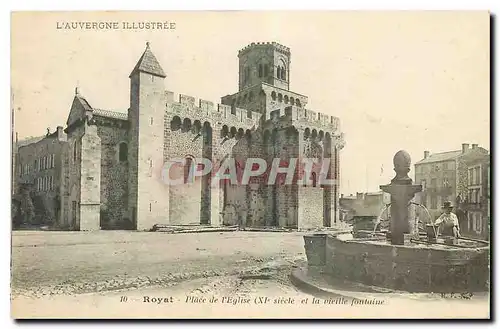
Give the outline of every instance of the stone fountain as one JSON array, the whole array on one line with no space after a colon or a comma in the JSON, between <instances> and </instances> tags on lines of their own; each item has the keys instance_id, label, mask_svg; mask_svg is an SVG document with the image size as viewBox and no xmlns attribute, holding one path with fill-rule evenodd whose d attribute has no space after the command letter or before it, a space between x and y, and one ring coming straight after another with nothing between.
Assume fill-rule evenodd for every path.
<instances>
[{"instance_id":1,"label":"stone fountain","mask_svg":"<svg viewBox=\"0 0 500 329\"><path fill-rule=\"evenodd\" d=\"M401 150L395 154L393 161L396 176L392 179L390 184L379 186L383 191L391 195L391 206L390 210L391 214L390 231L390 240L392 245L403 245L405 240L405 234L409 234L413 236L419 232L413 232L414 226L410 224L410 218L411 218L408 205L417 193L422 191L422 185L414 185L411 178L407 175L410 171L411 161L410 155L405 151Z\"/></svg>"},{"instance_id":2,"label":"stone fountain","mask_svg":"<svg viewBox=\"0 0 500 329\"><path fill-rule=\"evenodd\" d=\"M399 291L422 292L466 292L487 290L487 282L489 282L489 243L485 241L460 238L452 244L435 236L425 236L432 232L418 232L418 227L412 224L413 220L409 209L415 194L422 191L422 186L413 184L412 180L408 175L412 160L406 151L398 151L393 158L396 175L388 185L384 185L380 188L391 195L390 220L390 229L387 233L374 231L367 234L360 234L348 232L308 235L304 237L309 266L306 271L320 273L326 280L342 282L351 282L358 286L381 287Z\"/></svg>"}]
</instances>

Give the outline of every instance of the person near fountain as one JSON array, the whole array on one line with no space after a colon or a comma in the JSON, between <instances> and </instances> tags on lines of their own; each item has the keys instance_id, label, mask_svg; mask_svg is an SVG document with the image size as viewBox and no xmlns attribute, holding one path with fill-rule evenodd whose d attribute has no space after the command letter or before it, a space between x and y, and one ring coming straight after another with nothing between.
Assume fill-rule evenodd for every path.
<instances>
[{"instance_id":1,"label":"person near fountain","mask_svg":"<svg viewBox=\"0 0 500 329\"><path fill-rule=\"evenodd\" d=\"M436 220L434 224L440 226L441 235L446 236L451 236L455 238L460 237L460 230L458 218L452 211L453 207L450 201L445 201L442 207L444 213L440 215L440 217Z\"/></svg>"}]
</instances>

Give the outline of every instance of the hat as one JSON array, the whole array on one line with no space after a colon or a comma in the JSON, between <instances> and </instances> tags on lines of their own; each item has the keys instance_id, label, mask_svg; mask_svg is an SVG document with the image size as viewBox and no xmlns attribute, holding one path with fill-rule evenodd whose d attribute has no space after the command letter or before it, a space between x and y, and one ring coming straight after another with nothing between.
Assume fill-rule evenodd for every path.
<instances>
[{"instance_id":1,"label":"hat","mask_svg":"<svg viewBox=\"0 0 500 329\"><path fill-rule=\"evenodd\" d=\"M453 208L453 206L451 202L452 201L445 201L443 204L442 208L446 208L450 209L448 208Z\"/></svg>"}]
</instances>

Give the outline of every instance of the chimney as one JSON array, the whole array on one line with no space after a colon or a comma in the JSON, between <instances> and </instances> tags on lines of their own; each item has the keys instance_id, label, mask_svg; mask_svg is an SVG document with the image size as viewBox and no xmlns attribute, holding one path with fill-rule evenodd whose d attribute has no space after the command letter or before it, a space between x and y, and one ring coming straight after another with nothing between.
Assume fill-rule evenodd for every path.
<instances>
[{"instance_id":1,"label":"chimney","mask_svg":"<svg viewBox=\"0 0 500 329\"><path fill-rule=\"evenodd\" d=\"M467 143L463 143L462 146L462 153L465 153L469 148L469 144Z\"/></svg>"},{"instance_id":2,"label":"chimney","mask_svg":"<svg viewBox=\"0 0 500 329\"><path fill-rule=\"evenodd\" d=\"M57 137L58 139L62 139L64 133L63 132L63 127L61 126L57 126Z\"/></svg>"},{"instance_id":3,"label":"chimney","mask_svg":"<svg viewBox=\"0 0 500 329\"><path fill-rule=\"evenodd\" d=\"M472 144L472 149L476 149L478 146L478 144Z\"/></svg>"},{"instance_id":4,"label":"chimney","mask_svg":"<svg viewBox=\"0 0 500 329\"><path fill-rule=\"evenodd\" d=\"M427 159L429 157L430 153L427 149L425 152L424 150L424 159Z\"/></svg>"}]
</instances>

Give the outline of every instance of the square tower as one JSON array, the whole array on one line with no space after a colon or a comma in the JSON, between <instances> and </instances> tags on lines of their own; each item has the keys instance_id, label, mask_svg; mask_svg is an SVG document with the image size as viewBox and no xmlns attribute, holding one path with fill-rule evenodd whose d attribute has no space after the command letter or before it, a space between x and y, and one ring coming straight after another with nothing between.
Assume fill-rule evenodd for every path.
<instances>
[{"instance_id":1,"label":"square tower","mask_svg":"<svg viewBox=\"0 0 500 329\"><path fill-rule=\"evenodd\" d=\"M239 92L246 88L263 82L282 89L289 90L290 70L290 48L274 42L258 43L253 43L239 51L238 55L239 61Z\"/></svg>"}]
</instances>

